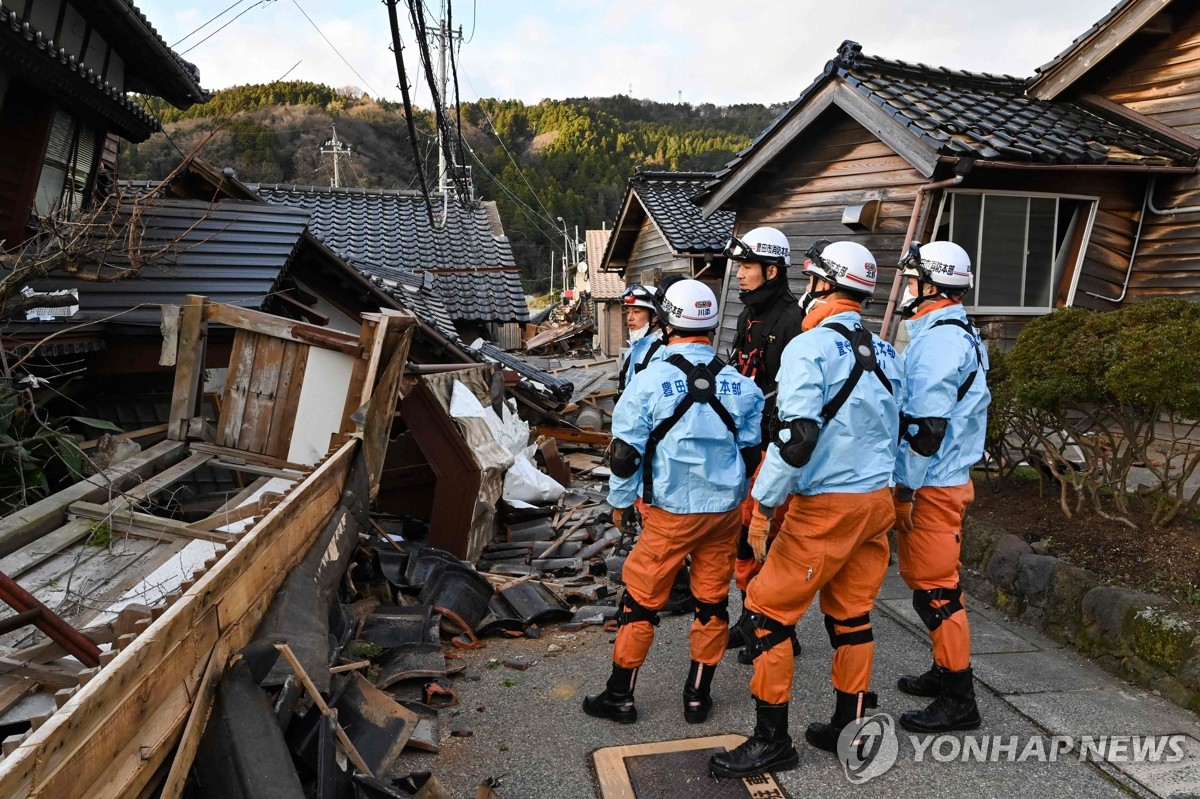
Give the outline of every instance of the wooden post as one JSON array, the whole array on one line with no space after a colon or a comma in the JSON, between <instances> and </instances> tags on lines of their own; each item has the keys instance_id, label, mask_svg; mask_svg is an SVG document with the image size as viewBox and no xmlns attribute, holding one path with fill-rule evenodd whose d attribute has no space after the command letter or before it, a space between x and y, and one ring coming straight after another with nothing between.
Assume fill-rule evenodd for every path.
<instances>
[{"instance_id":1,"label":"wooden post","mask_svg":"<svg viewBox=\"0 0 1200 799\"><path fill-rule=\"evenodd\" d=\"M186 440L190 420L196 414L198 401L202 388L207 327L205 316L206 299L202 296L189 294L186 298L186 303L180 315L178 348L176 352L177 362L170 414L168 437L173 440Z\"/></svg>"}]
</instances>

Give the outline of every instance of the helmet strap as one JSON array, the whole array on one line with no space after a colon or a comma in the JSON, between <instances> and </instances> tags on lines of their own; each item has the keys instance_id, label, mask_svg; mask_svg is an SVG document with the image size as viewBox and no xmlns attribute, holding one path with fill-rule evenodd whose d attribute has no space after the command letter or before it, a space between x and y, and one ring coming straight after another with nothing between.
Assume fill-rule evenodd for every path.
<instances>
[{"instance_id":1,"label":"helmet strap","mask_svg":"<svg viewBox=\"0 0 1200 799\"><path fill-rule=\"evenodd\" d=\"M907 319L915 316L922 304L928 301L934 300L940 297L946 296L935 284L920 277L917 277L917 295L915 300L909 305L902 310L902 316ZM939 290L932 293L925 293L925 286L933 286Z\"/></svg>"}]
</instances>

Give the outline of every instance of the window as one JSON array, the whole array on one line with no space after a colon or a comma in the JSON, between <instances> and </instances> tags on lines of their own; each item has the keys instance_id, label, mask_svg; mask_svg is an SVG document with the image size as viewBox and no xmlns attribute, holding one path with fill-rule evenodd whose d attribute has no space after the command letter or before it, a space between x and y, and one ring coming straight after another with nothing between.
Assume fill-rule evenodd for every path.
<instances>
[{"instance_id":1,"label":"window","mask_svg":"<svg viewBox=\"0 0 1200 799\"><path fill-rule=\"evenodd\" d=\"M1058 306L1064 276L1072 277L1085 248L1083 239L1096 202L1094 198L988 192L950 191L943 197L934 239L955 241L971 256L975 274L975 287L963 298L966 305L980 308L1018 310L1050 309Z\"/></svg>"},{"instance_id":2,"label":"window","mask_svg":"<svg viewBox=\"0 0 1200 799\"><path fill-rule=\"evenodd\" d=\"M98 155L97 141L95 131L81 124L76 118L60 109L55 112L35 199L34 212L40 216L50 214L60 209L71 211L83 208L90 177Z\"/></svg>"}]
</instances>

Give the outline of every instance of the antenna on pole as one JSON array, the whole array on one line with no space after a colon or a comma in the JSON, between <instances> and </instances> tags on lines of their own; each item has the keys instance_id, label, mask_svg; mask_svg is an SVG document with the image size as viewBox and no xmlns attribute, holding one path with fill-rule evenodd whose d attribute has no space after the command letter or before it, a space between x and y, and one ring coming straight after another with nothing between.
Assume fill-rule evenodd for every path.
<instances>
[{"instance_id":1,"label":"antenna on pole","mask_svg":"<svg viewBox=\"0 0 1200 799\"><path fill-rule=\"evenodd\" d=\"M331 123L333 135L331 139L325 141L320 148L321 156L332 155L334 168L331 186L341 188L340 166L339 159L341 155L348 157L353 154L351 147L339 140L336 131L336 123Z\"/></svg>"}]
</instances>

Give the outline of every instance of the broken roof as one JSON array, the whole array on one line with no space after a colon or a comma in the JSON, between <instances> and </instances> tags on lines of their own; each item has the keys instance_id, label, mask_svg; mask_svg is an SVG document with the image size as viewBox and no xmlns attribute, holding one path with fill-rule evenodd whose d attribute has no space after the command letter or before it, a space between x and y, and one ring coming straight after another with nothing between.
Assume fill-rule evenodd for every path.
<instances>
[{"instance_id":1,"label":"broken roof","mask_svg":"<svg viewBox=\"0 0 1200 799\"><path fill-rule=\"evenodd\" d=\"M388 269L432 274L433 287L451 319L500 323L529 320L519 273L507 237L493 234L494 216L483 202L467 208L456 202L449 203L446 221L440 230L430 226L423 194L412 191L262 184L249 187L268 203L305 209L310 212L309 230L338 254L381 278ZM445 207L435 199L435 216L440 217Z\"/></svg>"},{"instance_id":2,"label":"broken roof","mask_svg":"<svg viewBox=\"0 0 1200 799\"><path fill-rule=\"evenodd\" d=\"M182 305L187 294L203 294L218 302L253 309L260 308L291 261L309 220L307 210L233 201L138 200L140 255L149 259L137 273L116 282L93 282L59 271L32 283L38 292L78 288L80 311L70 319L74 323L111 319L115 323L159 326L161 319L160 305ZM97 225L101 230L94 238L97 251L107 251L97 269L105 278L130 267L127 225L114 241L108 238L105 225ZM134 203L126 203L119 212L127 224Z\"/></svg>"},{"instance_id":3,"label":"broken roof","mask_svg":"<svg viewBox=\"0 0 1200 799\"><path fill-rule=\"evenodd\" d=\"M713 173L650 171L639 170L629 178L626 197L605 254L604 263L627 257L632 249L643 220L648 216L667 244L676 255L720 255L732 232L735 216L733 212L720 211L705 219L700 208L692 200L714 177Z\"/></svg>"},{"instance_id":4,"label":"broken roof","mask_svg":"<svg viewBox=\"0 0 1200 799\"><path fill-rule=\"evenodd\" d=\"M589 284L592 297L596 300L605 300L620 299L624 293L625 287L623 279L619 273L601 271L600 267L603 262L603 257L612 231L608 229L592 229L585 232L586 259L589 266Z\"/></svg>"},{"instance_id":5,"label":"broken roof","mask_svg":"<svg viewBox=\"0 0 1200 799\"><path fill-rule=\"evenodd\" d=\"M784 145L778 143L766 155L764 143L779 136L785 142L799 135L816 114L834 104L861 121L870 119L878 136L929 177L939 157L1035 164L1133 164L1152 168L1194 164L1197 151L1133 123L1108 120L1080 103L1040 100L1026 94L1026 81L1011 76L961 71L864 55L859 44L846 40L818 78L747 148L737 155L706 189L705 197L727 199L733 192L716 190L753 161L750 171L735 180L739 187ZM704 208L711 213L718 204L708 198Z\"/></svg>"}]
</instances>

